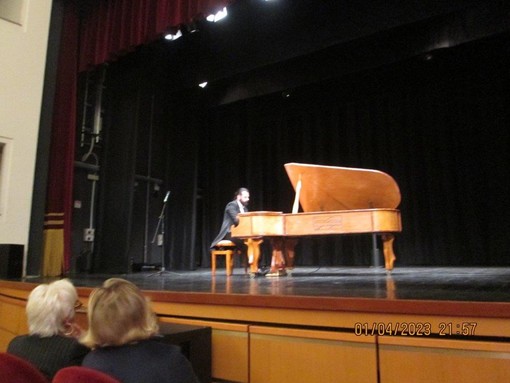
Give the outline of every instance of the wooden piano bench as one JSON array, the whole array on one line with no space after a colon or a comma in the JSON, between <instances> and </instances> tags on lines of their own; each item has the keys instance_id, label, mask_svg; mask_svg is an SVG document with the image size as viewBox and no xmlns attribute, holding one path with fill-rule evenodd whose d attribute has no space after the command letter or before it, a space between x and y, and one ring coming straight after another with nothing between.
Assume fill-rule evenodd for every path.
<instances>
[{"instance_id":1,"label":"wooden piano bench","mask_svg":"<svg viewBox=\"0 0 510 383\"><path fill-rule=\"evenodd\" d=\"M211 271L212 275L215 275L216 267L216 256L225 256L226 272L227 276L231 276L233 272L234 264L234 254L241 254L235 243L229 240L222 240L215 246L211 250ZM247 268L246 261L242 261L245 266L245 274Z\"/></svg>"}]
</instances>

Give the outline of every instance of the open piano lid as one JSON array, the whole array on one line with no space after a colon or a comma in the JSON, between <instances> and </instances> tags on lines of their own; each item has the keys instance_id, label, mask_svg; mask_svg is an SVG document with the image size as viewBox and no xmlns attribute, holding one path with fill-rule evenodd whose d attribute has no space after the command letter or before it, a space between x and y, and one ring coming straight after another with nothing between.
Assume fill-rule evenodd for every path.
<instances>
[{"instance_id":1,"label":"open piano lid","mask_svg":"<svg viewBox=\"0 0 510 383\"><path fill-rule=\"evenodd\" d=\"M400 190L394 179L386 173L376 170L294 163L288 163L284 165L295 191L304 212L345 210L379 208L397 208L401 200Z\"/></svg>"}]
</instances>

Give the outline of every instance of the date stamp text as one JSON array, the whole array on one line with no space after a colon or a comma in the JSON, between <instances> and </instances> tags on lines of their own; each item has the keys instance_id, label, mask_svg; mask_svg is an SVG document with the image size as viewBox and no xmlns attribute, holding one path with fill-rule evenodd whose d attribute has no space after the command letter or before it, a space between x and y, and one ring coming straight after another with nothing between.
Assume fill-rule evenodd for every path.
<instances>
[{"instance_id":1,"label":"date stamp text","mask_svg":"<svg viewBox=\"0 0 510 383\"><path fill-rule=\"evenodd\" d=\"M477 322L440 322L434 325L429 322L370 322L358 322L354 324L354 334L358 336L429 336L433 335L440 336L475 336L475 331L477 326Z\"/></svg>"}]
</instances>

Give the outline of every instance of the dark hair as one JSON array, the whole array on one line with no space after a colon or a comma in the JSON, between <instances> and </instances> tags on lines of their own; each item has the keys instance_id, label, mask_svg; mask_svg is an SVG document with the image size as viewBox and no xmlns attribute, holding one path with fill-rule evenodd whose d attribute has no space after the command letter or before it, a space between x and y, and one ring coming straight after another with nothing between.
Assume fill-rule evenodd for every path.
<instances>
[{"instance_id":1,"label":"dark hair","mask_svg":"<svg viewBox=\"0 0 510 383\"><path fill-rule=\"evenodd\" d=\"M234 195L234 199L235 198L239 195L244 192L248 192L249 194L249 190L246 188L242 187L238 189L237 190Z\"/></svg>"}]
</instances>

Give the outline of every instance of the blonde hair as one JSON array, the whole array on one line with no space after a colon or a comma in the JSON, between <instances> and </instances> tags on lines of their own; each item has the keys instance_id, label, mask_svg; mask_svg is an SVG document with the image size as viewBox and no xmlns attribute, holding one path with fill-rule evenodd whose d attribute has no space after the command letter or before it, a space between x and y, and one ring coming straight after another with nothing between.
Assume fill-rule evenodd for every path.
<instances>
[{"instance_id":1,"label":"blonde hair","mask_svg":"<svg viewBox=\"0 0 510 383\"><path fill-rule=\"evenodd\" d=\"M42 284L33 289L29 295L26 307L27 320L30 334L35 334L44 337L60 334L64 334L67 330L66 326L66 322L74 318L75 311L74 308L78 298L76 289L72 283L67 279L63 279L47 284Z\"/></svg>"},{"instance_id":2,"label":"blonde hair","mask_svg":"<svg viewBox=\"0 0 510 383\"><path fill-rule=\"evenodd\" d=\"M119 346L139 340L150 338L158 333L159 329L156 316L152 310L148 300L137 286L126 280L119 278L112 278L105 281L102 287L94 289L90 296L88 307L88 330L81 342L91 348L110 346Z\"/></svg>"}]
</instances>

